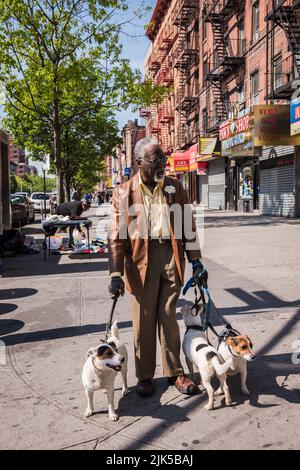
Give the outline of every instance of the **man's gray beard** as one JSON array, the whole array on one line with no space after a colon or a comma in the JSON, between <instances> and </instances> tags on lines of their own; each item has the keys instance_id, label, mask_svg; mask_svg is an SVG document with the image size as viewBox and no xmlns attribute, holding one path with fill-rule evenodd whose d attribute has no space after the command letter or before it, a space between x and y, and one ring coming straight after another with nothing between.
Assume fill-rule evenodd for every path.
<instances>
[{"instance_id":1,"label":"man's gray beard","mask_svg":"<svg viewBox=\"0 0 300 470\"><path fill-rule=\"evenodd\" d=\"M155 172L154 179L155 182L158 183L162 182L163 181L165 176L165 172L162 173L162 176L159 176L161 172L159 171L160 172Z\"/></svg>"}]
</instances>

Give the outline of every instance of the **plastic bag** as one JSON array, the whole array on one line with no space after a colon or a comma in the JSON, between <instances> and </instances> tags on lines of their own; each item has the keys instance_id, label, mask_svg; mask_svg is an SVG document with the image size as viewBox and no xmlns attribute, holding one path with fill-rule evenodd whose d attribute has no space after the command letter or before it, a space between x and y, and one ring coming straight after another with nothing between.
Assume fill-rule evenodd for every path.
<instances>
[{"instance_id":1,"label":"plastic bag","mask_svg":"<svg viewBox=\"0 0 300 470\"><path fill-rule=\"evenodd\" d=\"M85 236L84 238L82 234L81 234L77 228L75 228L73 232L73 237L75 245L80 244L85 240Z\"/></svg>"},{"instance_id":2,"label":"plastic bag","mask_svg":"<svg viewBox=\"0 0 300 470\"><path fill-rule=\"evenodd\" d=\"M47 248L49 248L49 241L50 243L50 249L56 249L56 250L60 249L62 245L63 239L62 237L54 236L47 238Z\"/></svg>"}]
</instances>

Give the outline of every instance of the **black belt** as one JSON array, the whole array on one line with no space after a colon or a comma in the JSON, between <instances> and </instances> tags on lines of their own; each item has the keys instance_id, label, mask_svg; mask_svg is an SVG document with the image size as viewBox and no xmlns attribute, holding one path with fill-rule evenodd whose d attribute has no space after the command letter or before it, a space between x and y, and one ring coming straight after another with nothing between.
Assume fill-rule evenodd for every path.
<instances>
[{"instance_id":1,"label":"black belt","mask_svg":"<svg viewBox=\"0 0 300 470\"><path fill-rule=\"evenodd\" d=\"M150 238L148 239L149 243L154 244L166 244L170 245L171 244L171 240L170 239L154 238Z\"/></svg>"}]
</instances>

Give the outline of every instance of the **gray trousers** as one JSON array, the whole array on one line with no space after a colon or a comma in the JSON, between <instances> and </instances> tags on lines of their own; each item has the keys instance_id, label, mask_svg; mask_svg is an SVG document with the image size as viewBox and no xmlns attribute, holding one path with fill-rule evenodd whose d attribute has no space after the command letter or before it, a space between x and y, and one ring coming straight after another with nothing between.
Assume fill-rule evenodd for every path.
<instances>
[{"instance_id":1,"label":"gray trousers","mask_svg":"<svg viewBox=\"0 0 300 470\"><path fill-rule=\"evenodd\" d=\"M170 377L182 374L183 370L180 360L180 349L181 345L179 328L176 317L176 305L181 289L172 247L169 242L161 243L157 241L149 241L148 266L144 288L140 297L132 296L132 312L136 374L138 381L154 378L156 363L156 349L157 331L161 347L163 372L165 376Z\"/></svg>"}]
</instances>

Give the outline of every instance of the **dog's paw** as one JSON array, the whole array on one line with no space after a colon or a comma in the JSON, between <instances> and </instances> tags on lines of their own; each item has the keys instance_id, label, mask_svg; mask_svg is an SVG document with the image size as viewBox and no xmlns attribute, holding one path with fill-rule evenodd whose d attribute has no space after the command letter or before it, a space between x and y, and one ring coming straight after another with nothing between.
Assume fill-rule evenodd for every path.
<instances>
[{"instance_id":1,"label":"dog's paw","mask_svg":"<svg viewBox=\"0 0 300 470\"><path fill-rule=\"evenodd\" d=\"M207 411L208 409L208 411L213 409L213 405L210 405L209 403L205 405L204 406L204 407Z\"/></svg>"},{"instance_id":2,"label":"dog's paw","mask_svg":"<svg viewBox=\"0 0 300 470\"><path fill-rule=\"evenodd\" d=\"M127 388L126 389L122 389L122 398L123 398L128 395L129 392Z\"/></svg>"},{"instance_id":3,"label":"dog's paw","mask_svg":"<svg viewBox=\"0 0 300 470\"><path fill-rule=\"evenodd\" d=\"M233 406L233 404L231 400L226 400L228 401L225 401L226 406L230 406L229 407Z\"/></svg>"},{"instance_id":4,"label":"dog's paw","mask_svg":"<svg viewBox=\"0 0 300 470\"><path fill-rule=\"evenodd\" d=\"M242 392L244 396L249 396L250 394L249 390L247 389L243 389Z\"/></svg>"},{"instance_id":5,"label":"dog's paw","mask_svg":"<svg viewBox=\"0 0 300 470\"><path fill-rule=\"evenodd\" d=\"M118 415L115 413L110 413L109 416L110 421L117 421L118 419Z\"/></svg>"},{"instance_id":6,"label":"dog's paw","mask_svg":"<svg viewBox=\"0 0 300 470\"><path fill-rule=\"evenodd\" d=\"M84 416L87 418L93 415L93 410L92 410L89 408L85 411Z\"/></svg>"}]
</instances>

